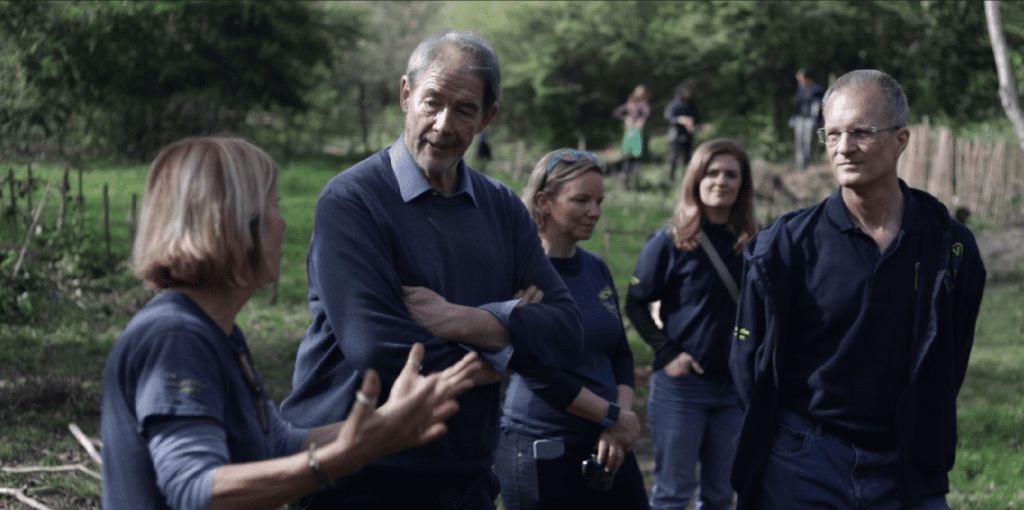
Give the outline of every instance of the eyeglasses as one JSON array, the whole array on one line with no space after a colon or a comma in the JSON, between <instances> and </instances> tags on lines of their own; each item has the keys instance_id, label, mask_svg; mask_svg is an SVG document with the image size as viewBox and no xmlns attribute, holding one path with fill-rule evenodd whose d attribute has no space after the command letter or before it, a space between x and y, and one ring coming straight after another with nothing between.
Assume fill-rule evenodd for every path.
<instances>
[{"instance_id":1,"label":"eyeglasses","mask_svg":"<svg viewBox=\"0 0 1024 510\"><path fill-rule=\"evenodd\" d=\"M816 132L818 136L819 142L828 146L835 146L840 142L841 138L844 133L848 134L852 142L862 146L873 143L877 138L877 133L881 132L901 129L904 126L893 126L891 127L879 129L874 127L866 128L856 128L844 131L836 131L826 132L824 128L819 128Z\"/></svg>"},{"instance_id":2,"label":"eyeglasses","mask_svg":"<svg viewBox=\"0 0 1024 510\"><path fill-rule=\"evenodd\" d=\"M597 164L601 163L591 151L582 150L564 149L553 153L545 169L545 174L537 190L543 189L546 182L547 177L551 172L558 162L563 162L569 164L583 160L591 161Z\"/></svg>"}]
</instances>

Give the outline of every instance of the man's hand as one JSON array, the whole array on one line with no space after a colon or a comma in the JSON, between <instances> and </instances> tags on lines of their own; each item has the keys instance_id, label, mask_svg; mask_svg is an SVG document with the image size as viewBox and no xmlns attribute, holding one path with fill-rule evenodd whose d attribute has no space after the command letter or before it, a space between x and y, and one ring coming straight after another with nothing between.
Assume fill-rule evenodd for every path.
<instances>
[{"instance_id":1,"label":"man's hand","mask_svg":"<svg viewBox=\"0 0 1024 510\"><path fill-rule=\"evenodd\" d=\"M528 304L539 303L543 301L544 293L534 285L531 285L530 287L520 290L513 295L513 299L522 299L516 306L523 306Z\"/></svg>"},{"instance_id":2,"label":"man's hand","mask_svg":"<svg viewBox=\"0 0 1024 510\"><path fill-rule=\"evenodd\" d=\"M704 370L696 360L689 353L682 352L674 359L665 365L664 369L667 375L674 378L679 378L688 375L691 370L699 374L703 374Z\"/></svg>"}]
</instances>

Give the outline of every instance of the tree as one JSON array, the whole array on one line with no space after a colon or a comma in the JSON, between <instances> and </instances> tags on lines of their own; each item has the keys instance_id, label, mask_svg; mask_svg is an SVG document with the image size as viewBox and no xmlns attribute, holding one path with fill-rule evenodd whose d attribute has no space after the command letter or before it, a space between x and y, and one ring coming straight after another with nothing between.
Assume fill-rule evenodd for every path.
<instances>
[{"instance_id":1,"label":"tree","mask_svg":"<svg viewBox=\"0 0 1024 510\"><path fill-rule=\"evenodd\" d=\"M231 1L217 2L6 2L0 6L0 29L8 41L18 42L18 60L25 73L27 85L39 94L29 116L39 119L46 131L64 137L70 129L83 129L97 139L90 140L132 157L147 158L160 146L183 135L239 129L251 108L279 106L301 112L308 106L303 96L313 85L308 70L330 58L322 18L312 15L310 3Z\"/></svg>"},{"instance_id":2,"label":"tree","mask_svg":"<svg viewBox=\"0 0 1024 510\"><path fill-rule=\"evenodd\" d=\"M1013 74L1005 38L1003 34L1000 12L1000 1L985 0L985 10L988 30L999 78L999 96L1007 116L1011 122L1017 135L1019 146L1024 150L1024 118L1019 105L1017 87Z\"/></svg>"}]
</instances>

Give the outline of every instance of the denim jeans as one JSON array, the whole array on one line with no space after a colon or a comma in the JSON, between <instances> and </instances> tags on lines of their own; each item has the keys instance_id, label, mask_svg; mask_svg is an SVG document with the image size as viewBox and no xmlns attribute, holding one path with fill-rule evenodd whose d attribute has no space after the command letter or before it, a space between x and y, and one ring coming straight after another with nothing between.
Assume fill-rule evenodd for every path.
<instances>
[{"instance_id":1,"label":"denim jeans","mask_svg":"<svg viewBox=\"0 0 1024 510\"><path fill-rule=\"evenodd\" d=\"M634 454L629 452L614 479L612 490L605 492L594 491L588 488L581 469L583 460L590 458L594 444L565 444L565 454L555 459L539 460L534 458L533 449L534 438L508 431L502 431L496 456L495 470L500 481L503 506L505 510L535 510L546 509L557 510L577 508L589 510L646 510L648 506L644 481Z\"/></svg>"},{"instance_id":2,"label":"denim jeans","mask_svg":"<svg viewBox=\"0 0 1024 510\"><path fill-rule=\"evenodd\" d=\"M730 483L731 466L735 452L735 439L739 431L742 415L732 381L712 382L692 373L680 378L672 378L661 369L652 374L647 407L655 459L654 482L651 492L650 505L652 509L684 509L698 490L695 508L699 510L725 510L733 507L733 493ZM698 461L700 465L699 478L697 470Z\"/></svg>"},{"instance_id":3,"label":"denim jeans","mask_svg":"<svg viewBox=\"0 0 1024 510\"><path fill-rule=\"evenodd\" d=\"M910 506L902 505L897 491L898 449L879 452L861 449L844 440L821 431L821 425L792 411L784 410L781 414L774 439L761 482L761 495L759 508L763 510L805 508L873 510L946 510L950 508L942 494Z\"/></svg>"},{"instance_id":4,"label":"denim jeans","mask_svg":"<svg viewBox=\"0 0 1024 510\"><path fill-rule=\"evenodd\" d=\"M805 117L795 116L794 121L795 147L796 166L798 171L802 171L811 163L812 157L813 144L817 142L815 131L817 127L817 119L814 117Z\"/></svg>"}]
</instances>

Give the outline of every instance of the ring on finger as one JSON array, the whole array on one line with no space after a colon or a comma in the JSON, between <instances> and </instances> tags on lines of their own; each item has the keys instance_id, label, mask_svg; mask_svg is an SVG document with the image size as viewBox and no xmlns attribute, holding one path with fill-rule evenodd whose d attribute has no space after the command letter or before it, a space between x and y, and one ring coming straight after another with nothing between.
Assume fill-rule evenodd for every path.
<instances>
[{"instance_id":1,"label":"ring on finger","mask_svg":"<svg viewBox=\"0 0 1024 510\"><path fill-rule=\"evenodd\" d=\"M356 401L360 404L364 405L368 405L372 407L376 407L376 398L371 398L365 394L362 390L356 390Z\"/></svg>"}]
</instances>

